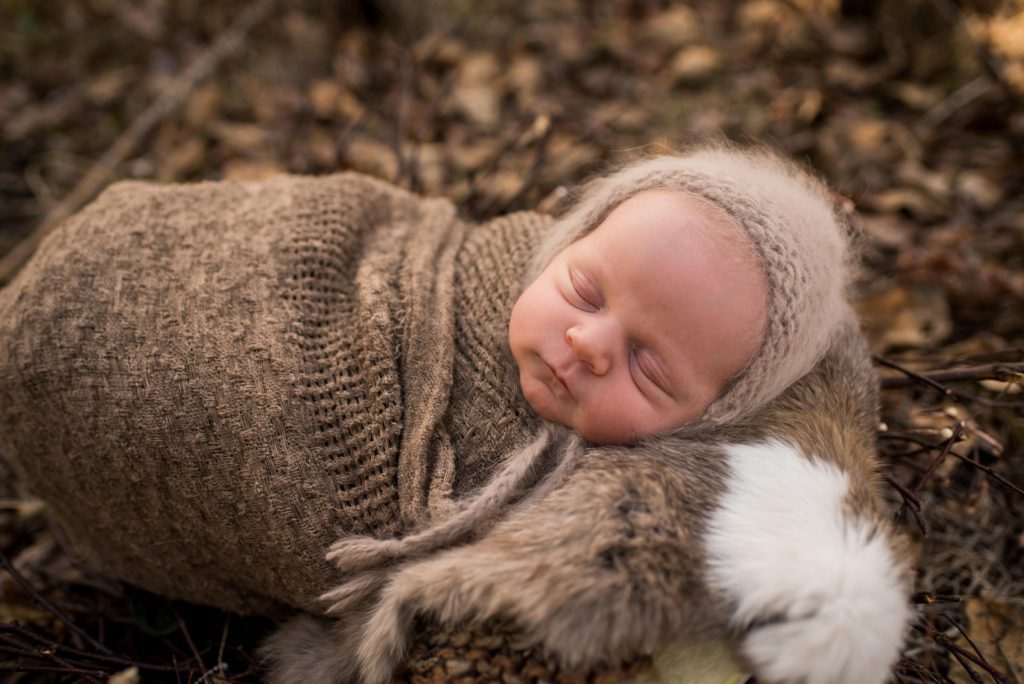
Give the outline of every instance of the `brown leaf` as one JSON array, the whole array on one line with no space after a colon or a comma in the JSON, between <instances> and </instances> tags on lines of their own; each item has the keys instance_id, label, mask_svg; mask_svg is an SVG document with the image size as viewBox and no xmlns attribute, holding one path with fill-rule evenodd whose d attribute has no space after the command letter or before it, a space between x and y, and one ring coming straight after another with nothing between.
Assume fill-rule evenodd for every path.
<instances>
[{"instance_id":1,"label":"brown leaf","mask_svg":"<svg viewBox=\"0 0 1024 684\"><path fill-rule=\"evenodd\" d=\"M206 147L204 142L196 137L190 137L180 144L171 148L169 153L163 159L157 171L157 179L164 182L182 179L201 168L206 158Z\"/></svg>"},{"instance_id":2,"label":"brown leaf","mask_svg":"<svg viewBox=\"0 0 1024 684\"><path fill-rule=\"evenodd\" d=\"M334 136L321 125L308 131L303 145L308 155L321 169L332 170L336 167L338 158L337 143Z\"/></svg>"},{"instance_id":3,"label":"brown leaf","mask_svg":"<svg viewBox=\"0 0 1024 684\"><path fill-rule=\"evenodd\" d=\"M918 226L904 219L898 214L864 214L858 216L858 224L866 236L879 245L892 249L906 249L912 245Z\"/></svg>"},{"instance_id":4,"label":"brown leaf","mask_svg":"<svg viewBox=\"0 0 1024 684\"><path fill-rule=\"evenodd\" d=\"M911 285L899 286L878 293L858 302L857 307L873 349L879 354L895 347L933 348L944 340L952 331L952 321L944 290L940 285L932 283L916 283Z\"/></svg>"},{"instance_id":5,"label":"brown leaf","mask_svg":"<svg viewBox=\"0 0 1024 684\"><path fill-rule=\"evenodd\" d=\"M351 169L389 180L395 179L397 172L397 160L393 149L389 146L364 136L357 136L349 140L342 156L344 163Z\"/></svg>"},{"instance_id":6,"label":"brown leaf","mask_svg":"<svg viewBox=\"0 0 1024 684\"><path fill-rule=\"evenodd\" d=\"M722 59L720 53L711 47L699 45L695 45L681 49L673 59L669 67L669 73L678 81L686 83L695 83L705 80L715 73L721 67Z\"/></svg>"},{"instance_id":7,"label":"brown leaf","mask_svg":"<svg viewBox=\"0 0 1024 684\"><path fill-rule=\"evenodd\" d=\"M516 92L517 98L535 92L542 86L544 76L542 62L533 55L520 55L512 61L505 75L507 83Z\"/></svg>"},{"instance_id":8,"label":"brown leaf","mask_svg":"<svg viewBox=\"0 0 1024 684\"><path fill-rule=\"evenodd\" d=\"M456 83L452 92L452 101L455 109L467 116L469 120L485 128L491 128L497 123L500 111L500 94L496 86L499 70L497 61L493 54L485 52L479 52L468 55L459 67Z\"/></svg>"},{"instance_id":9,"label":"brown leaf","mask_svg":"<svg viewBox=\"0 0 1024 684\"><path fill-rule=\"evenodd\" d=\"M332 118L338 113L338 100L340 96L341 88L335 81L324 79L317 79L309 86L309 96L315 113L318 118L327 120Z\"/></svg>"},{"instance_id":10,"label":"brown leaf","mask_svg":"<svg viewBox=\"0 0 1024 684\"><path fill-rule=\"evenodd\" d=\"M1024 677L1024 607L1018 599L999 597L980 597L968 599L966 606L966 613L969 624L969 633L986 661L1013 679ZM954 671L953 676L954 681L965 684L970 681L968 674Z\"/></svg>"},{"instance_id":11,"label":"brown leaf","mask_svg":"<svg viewBox=\"0 0 1024 684\"><path fill-rule=\"evenodd\" d=\"M694 10L683 5L675 5L663 11L652 14L644 23L641 29L641 34L645 40L667 48L678 49L700 37L701 30L699 17Z\"/></svg>"},{"instance_id":12,"label":"brown leaf","mask_svg":"<svg viewBox=\"0 0 1024 684\"><path fill-rule=\"evenodd\" d=\"M442 146L435 144L424 144L419 146L415 150L409 149L404 152L407 157L415 160L417 174L423 191L427 194L439 194L442 190L446 172L445 159Z\"/></svg>"},{"instance_id":13,"label":"brown leaf","mask_svg":"<svg viewBox=\"0 0 1024 684\"><path fill-rule=\"evenodd\" d=\"M135 80L136 76L134 68L119 68L106 72L91 80L86 88L86 96L92 104L99 106L108 105L121 96L129 85Z\"/></svg>"},{"instance_id":14,"label":"brown leaf","mask_svg":"<svg viewBox=\"0 0 1024 684\"><path fill-rule=\"evenodd\" d=\"M273 161L252 161L241 159L233 159L224 164L223 180L243 181L264 179L282 173L283 169Z\"/></svg>"},{"instance_id":15,"label":"brown leaf","mask_svg":"<svg viewBox=\"0 0 1024 684\"><path fill-rule=\"evenodd\" d=\"M140 675L138 667L132 666L116 673L110 676L107 681L107 684L139 684L141 681Z\"/></svg>"},{"instance_id":16,"label":"brown leaf","mask_svg":"<svg viewBox=\"0 0 1024 684\"><path fill-rule=\"evenodd\" d=\"M922 190L912 187L895 187L866 195L862 200L862 204L866 207L881 213L891 213L904 211L922 220L933 220L939 217L940 213L936 207L936 203Z\"/></svg>"},{"instance_id":17,"label":"brown leaf","mask_svg":"<svg viewBox=\"0 0 1024 684\"><path fill-rule=\"evenodd\" d=\"M956 191L958 195L967 199L975 206L985 211L989 211L996 208L1003 199L1003 191L998 182L992 176L993 174L980 171L966 170L958 175L955 182Z\"/></svg>"},{"instance_id":18,"label":"brown leaf","mask_svg":"<svg viewBox=\"0 0 1024 684\"><path fill-rule=\"evenodd\" d=\"M185 105L184 118L188 125L195 128L201 128L216 117L219 113L222 100L220 87L213 83L209 83L199 87L191 93Z\"/></svg>"},{"instance_id":19,"label":"brown leaf","mask_svg":"<svg viewBox=\"0 0 1024 684\"><path fill-rule=\"evenodd\" d=\"M212 122L209 128L213 135L232 152L249 156L256 155L261 152L268 142L268 131L259 125L248 123L239 123L223 121Z\"/></svg>"}]
</instances>

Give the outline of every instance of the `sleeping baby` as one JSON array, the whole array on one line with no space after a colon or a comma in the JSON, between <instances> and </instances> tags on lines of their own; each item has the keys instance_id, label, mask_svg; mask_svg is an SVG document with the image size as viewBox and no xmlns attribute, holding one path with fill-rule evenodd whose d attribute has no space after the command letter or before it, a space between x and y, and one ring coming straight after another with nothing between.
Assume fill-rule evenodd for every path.
<instances>
[{"instance_id":1,"label":"sleeping baby","mask_svg":"<svg viewBox=\"0 0 1024 684\"><path fill-rule=\"evenodd\" d=\"M844 301L847 235L834 215L824 190L802 172L767 154L741 154L718 149L642 161L597 182L571 214L561 221L535 260L529 283L512 310L508 333L524 396L541 417L574 429L595 444L631 443L640 437L667 432L695 421L720 422L760 406L806 372L822 354L835 324L848 314Z\"/></svg>"},{"instance_id":2,"label":"sleeping baby","mask_svg":"<svg viewBox=\"0 0 1024 684\"><path fill-rule=\"evenodd\" d=\"M905 621L905 569L882 515L875 484L873 375L845 298L849 235L823 184L771 153L718 146L638 162L588 185L574 208L558 221L527 211L471 226L444 199L424 199L360 174L177 186L119 183L49 237L20 276L0 294L0 449L90 562L110 575L161 594L247 613L279 613L284 605L337 618L331 626L299 619L276 636L269 651L279 681L387 680L400 660L412 617L423 612L447 621L508 615L568 663L585 667L636 656L687 634L736 638L780 626L802 654L828 634L835 668L867 662L846 681L883 681ZM740 499L791 513L777 529L759 530L766 517L755 507L729 509L733 487L751 472L737 460L737 443L763 455L753 466L778 475L772 497ZM734 512L761 541L758 560L788 579L765 588L727 579L747 566L728 521ZM751 646L743 655L765 679L807 678L817 661L789 666ZM834 521L822 534L848 543L818 554L800 530L805 520ZM860 622L835 617L865 597L845 573L878 579ZM789 497L797 491L818 495L801 509ZM821 615L795 630L786 621ZM804 573L787 570L797 556Z\"/></svg>"}]
</instances>

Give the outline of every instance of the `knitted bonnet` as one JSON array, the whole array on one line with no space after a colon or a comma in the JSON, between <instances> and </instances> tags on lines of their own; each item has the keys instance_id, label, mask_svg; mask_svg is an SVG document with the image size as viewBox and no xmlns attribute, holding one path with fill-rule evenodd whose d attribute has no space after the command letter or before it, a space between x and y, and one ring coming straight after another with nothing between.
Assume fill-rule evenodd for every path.
<instances>
[{"instance_id":1,"label":"knitted bonnet","mask_svg":"<svg viewBox=\"0 0 1024 684\"><path fill-rule=\"evenodd\" d=\"M703 424L718 424L753 413L809 371L823 355L838 324L851 315L845 296L849 270L849 225L833 202L825 185L791 162L763 149L744 150L718 145L678 155L666 155L642 160L586 185L577 204L555 224L536 253L527 273L526 285L533 281L560 251L598 226L616 206L634 195L647 190L677 190L704 199L728 214L753 243L763 268L769 295L767 322L760 347L746 367L708 407L697 422Z\"/></svg>"}]
</instances>

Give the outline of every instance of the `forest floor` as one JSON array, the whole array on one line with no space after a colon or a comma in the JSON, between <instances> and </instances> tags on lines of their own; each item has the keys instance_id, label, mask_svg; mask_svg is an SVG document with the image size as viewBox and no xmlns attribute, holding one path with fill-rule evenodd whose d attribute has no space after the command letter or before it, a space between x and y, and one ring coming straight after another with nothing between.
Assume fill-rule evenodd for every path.
<instances>
[{"instance_id":1,"label":"forest floor","mask_svg":"<svg viewBox=\"0 0 1024 684\"><path fill-rule=\"evenodd\" d=\"M611 165L715 135L769 142L819 171L840 194L866 238L858 305L885 386L879 441L891 497L916 558L915 624L896 674L902 682L1024 681L1024 136L1024 2L1020 0L744 0L671 3L652 0L438 0L364 0L347 4L322 1L0 0L0 283L12 277L41 234L119 178L165 181L259 178L281 172L316 174L355 168L424 194L448 196L471 219L527 208L556 212L582 179ZM0 488L0 551L8 571L0 574L0 671L19 672L20 680L133 678L134 663L147 681L256 680L254 647L271 623L167 601L90 576L67 555L38 501L18 499L10 485ZM505 659L524 681L543 672L513 653ZM445 679L437 664L417 677Z\"/></svg>"}]
</instances>

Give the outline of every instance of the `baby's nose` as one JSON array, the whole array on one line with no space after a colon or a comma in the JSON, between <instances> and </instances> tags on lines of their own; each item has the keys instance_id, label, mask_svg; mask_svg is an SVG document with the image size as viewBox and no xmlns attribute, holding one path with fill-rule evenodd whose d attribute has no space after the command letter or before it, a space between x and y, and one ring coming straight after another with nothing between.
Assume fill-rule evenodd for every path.
<instances>
[{"instance_id":1,"label":"baby's nose","mask_svg":"<svg viewBox=\"0 0 1024 684\"><path fill-rule=\"evenodd\" d=\"M600 330L578 327L568 328L565 336L567 342L573 350L578 360L586 366L595 375L602 376L606 374L611 367L612 355L609 342Z\"/></svg>"}]
</instances>

